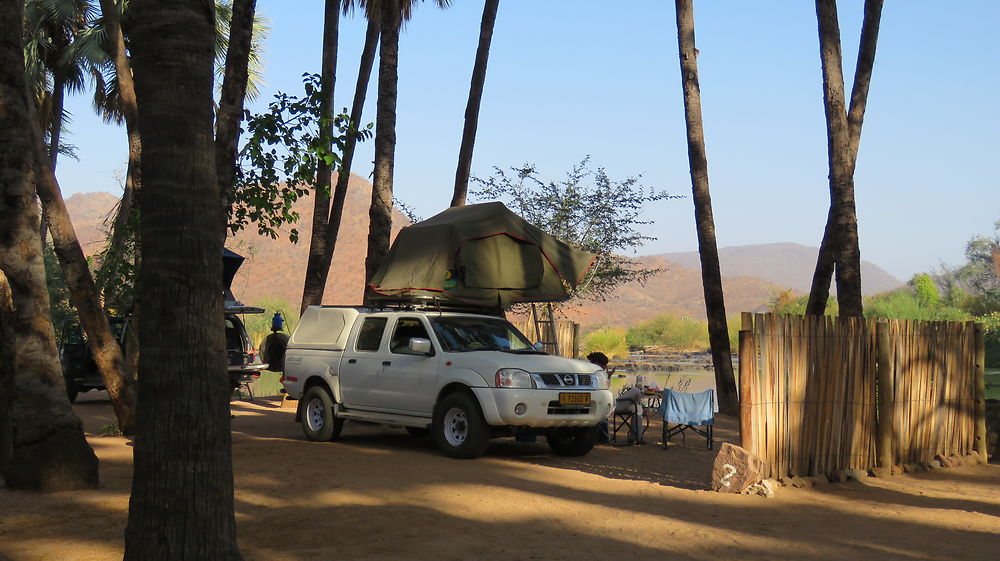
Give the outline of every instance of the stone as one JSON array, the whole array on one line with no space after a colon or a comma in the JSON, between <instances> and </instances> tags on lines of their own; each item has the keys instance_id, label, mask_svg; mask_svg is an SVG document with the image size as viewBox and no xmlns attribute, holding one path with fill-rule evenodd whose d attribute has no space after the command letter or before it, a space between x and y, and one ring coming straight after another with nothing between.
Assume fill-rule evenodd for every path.
<instances>
[{"instance_id":1,"label":"stone","mask_svg":"<svg viewBox=\"0 0 1000 561\"><path fill-rule=\"evenodd\" d=\"M716 457L712 472L712 487L714 491L729 493L742 493L763 479L763 474L766 466L762 460L741 447L728 443L723 443L719 453Z\"/></svg>"},{"instance_id":2,"label":"stone","mask_svg":"<svg viewBox=\"0 0 1000 561\"><path fill-rule=\"evenodd\" d=\"M921 471L920 466L915 463L908 463L903 465L904 473L915 473Z\"/></svg>"},{"instance_id":3,"label":"stone","mask_svg":"<svg viewBox=\"0 0 1000 561\"><path fill-rule=\"evenodd\" d=\"M926 463L926 469L931 470L936 469L940 469L942 466L939 460L933 460L931 461Z\"/></svg>"},{"instance_id":4,"label":"stone","mask_svg":"<svg viewBox=\"0 0 1000 561\"><path fill-rule=\"evenodd\" d=\"M752 485L742 494L754 494L763 496L766 498L774 498L775 494L775 490L778 485L778 482L772 479L765 479L760 482Z\"/></svg>"},{"instance_id":5,"label":"stone","mask_svg":"<svg viewBox=\"0 0 1000 561\"><path fill-rule=\"evenodd\" d=\"M825 475L821 474L817 474L811 478L816 486L820 486L827 485L830 483L828 479Z\"/></svg>"},{"instance_id":6,"label":"stone","mask_svg":"<svg viewBox=\"0 0 1000 561\"><path fill-rule=\"evenodd\" d=\"M963 457L959 456L952 456L951 459L955 466L956 467L960 467L966 465L965 459Z\"/></svg>"},{"instance_id":7,"label":"stone","mask_svg":"<svg viewBox=\"0 0 1000 561\"><path fill-rule=\"evenodd\" d=\"M947 468L952 468L957 466L950 456L942 455L938 455L937 459L942 467Z\"/></svg>"},{"instance_id":8,"label":"stone","mask_svg":"<svg viewBox=\"0 0 1000 561\"><path fill-rule=\"evenodd\" d=\"M797 488L811 488L815 486L815 480L809 477L792 477L792 485Z\"/></svg>"},{"instance_id":9,"label":"stone","mask_svg":"<svg viewBox=\"0 0 1000 561\"><path fill-rule=\"evenodd\" d=\"M980 463L984 463L978 453L974 452L965 457L966 465L973 465L971 466L977 465Z\"/></svg>"},{"instance_id":10,"label":"stone","mask_svg":"<svg viewBox=\"0 0 1000 561\"><path fill-rule=\"evenodd\" d=\"M882 467L874 467L870 470L875 477L888 477L893 475L892 468Z\"/></svg>"},{"instance_id":11,"label":"stone","mask_svg":"<svg viewBox=\"0 0 1000 561\"><path fill-rule=\"evenodd\" d=\"M891 469L891 474L894 475L899 475L903 473L903 469L901 465L893 465Z\"/></svg>"},{"instance_id":12,"label":"stone","mask_svg":"<svg viewBox=\"0 0 1000 561\"><path fill-rule=\"evenodd\" d=\"M791 476L785 476L778 479L779 483L783 486L789 487L793 486L794 482L794 478Z\"/></svg>"},{"instance_id":13,"label":"stone","mask_svg":"<svg viewBox=\"0 0 1000 561\"><path fill-rule=\"evenodd\" d=\"M843 469L844 476L848 481L853 480L860 481L868 477L867 471L856 469Z\"/></svg>"}]
</instances>

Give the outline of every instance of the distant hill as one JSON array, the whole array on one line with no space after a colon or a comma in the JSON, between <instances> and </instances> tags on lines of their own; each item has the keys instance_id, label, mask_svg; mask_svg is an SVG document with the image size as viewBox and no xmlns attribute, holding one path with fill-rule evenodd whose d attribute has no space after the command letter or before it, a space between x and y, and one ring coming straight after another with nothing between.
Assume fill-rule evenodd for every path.
<instances>
[{"instance_id":1,"label":"distant hill","mask_svg":"<svg viewBox=\"0 0 1000 561\"><path fill-rule=\"evenodd\" d=\"M739 276L754 277L804 293L809 293L819 248L792 243L763 244L726 247L719 250L721 271L724 276ZM862 284L863 294L870 295L892 290L905 284L873 263L862 260ZM685 252L683 253L669 253L655 256L680 265L700 271L700 258L698 252Z\"/></svg>"},{"instance_id":2,"label":"distant hill","mask_svg":"<svg viewBox=\"0 0 1000 561\"><path fill-rule=\"evenodd\" d=\"M639 258L644 266L664 269L642 286L635 282L624 285L607 302L581 302L568 311L568 316L586 326L609 325L627 326L666 313L705 319L705 309L697 253L677 253ZM286 236L275 240L257 235L256 230L241 232L227 241L227 247L247 257L232 286L236 298L252 305L266 299L283 299L293 311L300 303L311 228L313 198L299 200L293 208L302 215L297 226L300 236L298 245L290 243ZM725 248L719 251L722 262L727 311L731 315L744 311L761 311L777 293L787 288L807 293L817 249L789 243ZM341 229L324 300L326 304L359 304L361 300L367 239L371 183L357 176L352 176ZM104 219L114 210L118 200L107 192L72 195L66 203L87 255L100 252ZM863 273L867 293L890 289L903 284L867 261ZM394 215L394 234L409 221L397 211Z\"/></svg>"}]
</instances>

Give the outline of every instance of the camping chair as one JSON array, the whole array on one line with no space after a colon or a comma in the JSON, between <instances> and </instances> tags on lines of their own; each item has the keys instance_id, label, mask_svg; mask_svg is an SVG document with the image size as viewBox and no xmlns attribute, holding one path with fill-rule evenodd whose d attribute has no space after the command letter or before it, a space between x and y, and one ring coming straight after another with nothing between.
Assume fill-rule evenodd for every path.
<instances>
[{"instance_id":1,"label":"camping chair","mask_svg":"<svg viewBox=\"0 0 1000 561\"><path fill-rule=\"evenodd\" d=\"M667 448L670 437L679 434L685 439L685 431L689 430L706 438L708 450L713 448L714 398L714 390L710 389L699 393L684 393L664 388L660 412L663 418L663 424L662 447Z\"/></svg>"},{"instance_id":2,"label":"camping chair","mask_svg":"<svg viewBox=\"0 0 1000 561\"><path fill-rule=\"evenodd\" d=\"M648 426L648 419L643 415L642 398L642 392L637 388L626 386L620 392L611 415L608 421L609 435L609 440L612 445L616 445L618 431L625 427L627 436L626 444L641 444L642 436ZM642 425L645 417L645 426Z\"/></svg>"}]
</instances>

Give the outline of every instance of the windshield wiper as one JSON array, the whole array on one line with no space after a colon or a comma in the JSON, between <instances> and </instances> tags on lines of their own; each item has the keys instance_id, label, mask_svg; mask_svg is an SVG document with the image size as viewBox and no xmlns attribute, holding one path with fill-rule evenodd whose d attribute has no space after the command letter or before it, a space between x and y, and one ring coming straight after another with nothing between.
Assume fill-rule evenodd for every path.
<instances>
[{"instance_id":1,"label":"windshield wiper","mask_svg":"<svg viewBox=\"0 0 1000 561\"><path fill-rule=\"evenodd\" d=\"M547 355L548 353L544 351L528 348L522 349L502 349L502 352L505 352L513 354L528 354Z\"/></svg>"}]
</instances>

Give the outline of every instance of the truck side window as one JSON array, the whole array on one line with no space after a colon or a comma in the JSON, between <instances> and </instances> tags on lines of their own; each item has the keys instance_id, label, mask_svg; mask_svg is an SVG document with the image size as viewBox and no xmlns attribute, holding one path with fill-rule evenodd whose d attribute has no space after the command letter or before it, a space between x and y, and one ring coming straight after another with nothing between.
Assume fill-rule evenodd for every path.
<instances>
[{"instance_id":1,"label":"truck side window","mask_svg":"<svg viewBox=\"0 0 1000 561\"><path fill-rule=\"evenodd\" d=\"M384 317L365 318L359 330L356 347L357 351L378 351L383 333L388 319Z\"/></svg>"},{"instance_id":2,"label":"truck side window","mask_svg":"<svg viewBox=\"0 0 1000 561\"><path fill-rule=\"evenodd\" d=\"M427 331L421 321L416 318L400 318L397 322L390 344L390 351L394 353L405 354L412 354L409 348L409 342L411 338L429 338Z\"/></svg>"}]
</instances>

